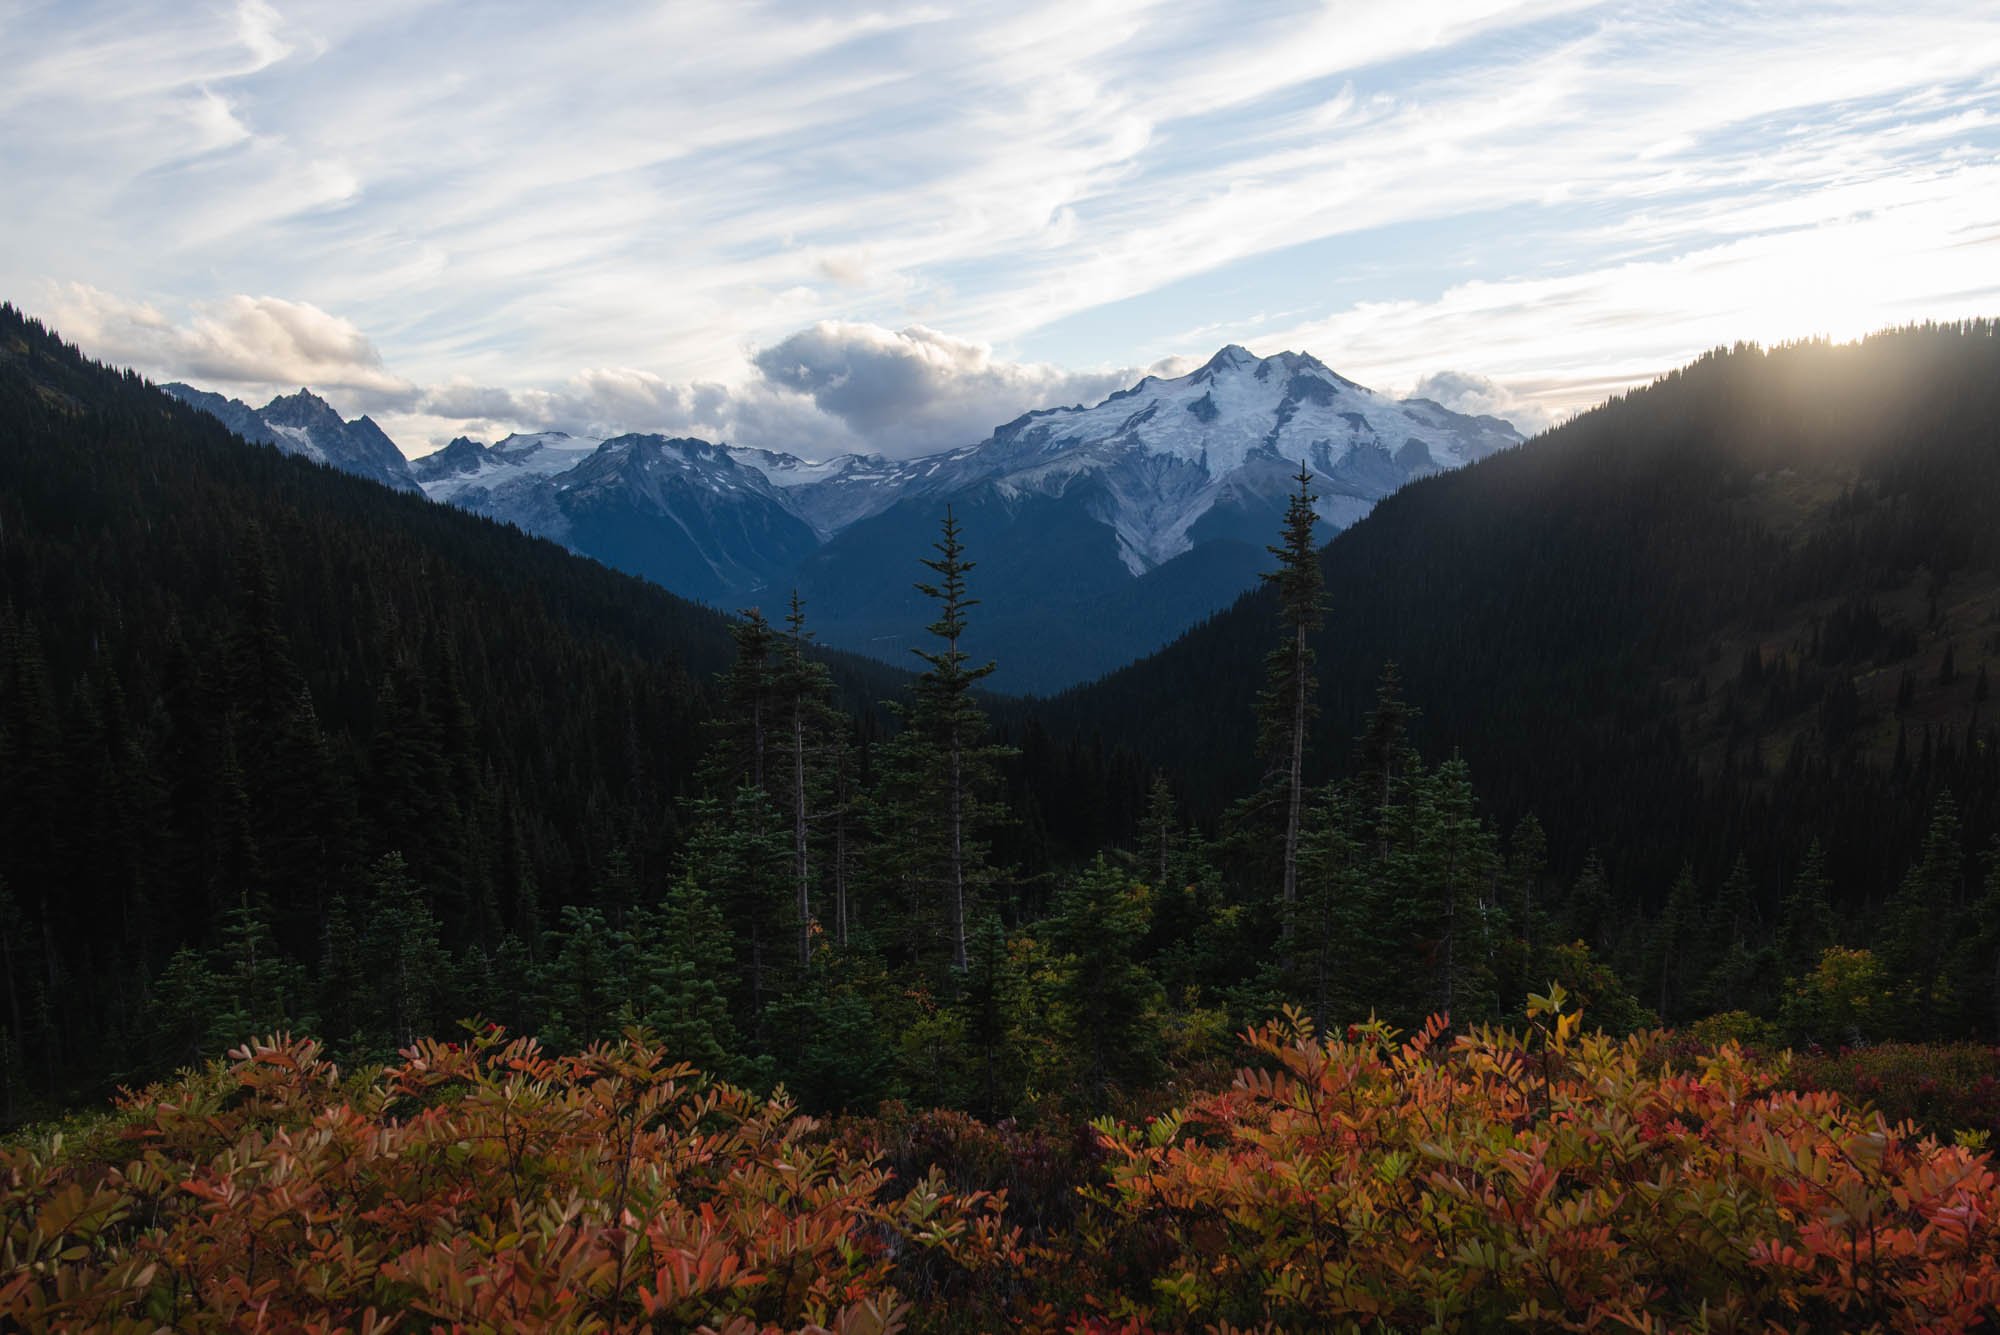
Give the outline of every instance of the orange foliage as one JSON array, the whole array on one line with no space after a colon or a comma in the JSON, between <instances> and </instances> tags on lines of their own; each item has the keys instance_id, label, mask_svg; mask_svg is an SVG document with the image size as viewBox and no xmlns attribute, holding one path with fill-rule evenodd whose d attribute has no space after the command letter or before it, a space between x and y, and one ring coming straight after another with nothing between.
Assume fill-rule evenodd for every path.
<instances>
[{"instance_id":1,"label":"orange foliage","mask_svg":"<svg viewBox=\"0 0 2000 1335\"><path fill-rule=\"evenodd\" d=\"M1532 1000L1526 1033L1480 1030L1450 1038L1441 1019L1406 1041L1373 1023L1324 1042L1296 1015L1247 1035L1256 1062L1225 1089L1143 1124L1102 1120L1091 1143L947 1114L888 1113L828 1137L785 1104L705 1081L639 1037L564 1059L504 1036L410 1048L396 1067L344 1081L311 1042L260 1043L199 1076L129 1099L116 1141L0 1152L0 1328L55 1330L499 1331L1024 1329L1069 1332L1404 1330L1954 1331L1978 1328L2000 1310L2000 1186L1987 1155L1924 1137L1830 1093L1788 1089L1786 1067L1731 1047L1667 1061L1658 1036L1619 1040L1585 1032L1558 994ZM1018 1182L1036 1198L1031 1239L1009 1224L996 1182ZM873 1156L881 1147L905 1167L900 1182Z\"/></svg>"},{"instance_id":2,"label":"orange foliage","mask_svg":"<svg viewBox=\"0 0 2000 1335\"><path fill-rule=\"evenodd\" d=\"M494 1032L468 1044L418 1043L397 1066L347 1088L315 1043L275 1039L231 1054L231 1064L128 1099L120 1162L50 1146L0 1155L0 1320L30 1331L341 1330L611 1331L653 1329L892 1331L904 1325L909 1304L895 1286L898 1261L925 1256L934 1268L1004 1265L1016 1255L999 1195L952 1195L930 1180L893 1193L883 1170L823 1140L788 1104L702 1080L640 1037L560 1059Z\"/></svg>"},{"instance_id":3,"label":"orange foliage","mask_svg":"<svg viewBox=\"0 0 2000 1335\"><path fill-rule=\"evenodd\" d=\"M1479 1029L1444 1045L1442 1019L1400 1045L1385 1026L1366 1025L1325 1043L1296 1015L1247 1036L1265 1065L1243 1072L1234 1087L1141 1128L1105 1121L1099 1131L1117 1156L1097 1252L1115 1252L1119 1233L1153 1235L1155 1264L1139 1267L1101 1314L1148 1328L1412 1329L1687 1330L1967 1330L2000 1312L2000 1191L1987 1156L1920 1137L1830 1095L1782 1090L1782 1063L1760 1064L1729 1044L1683 1071L1650 1067L1648 1040L1585 1035L1558 995L1533 1001L1528 1035Z\"/></svg>"}]
</instances>

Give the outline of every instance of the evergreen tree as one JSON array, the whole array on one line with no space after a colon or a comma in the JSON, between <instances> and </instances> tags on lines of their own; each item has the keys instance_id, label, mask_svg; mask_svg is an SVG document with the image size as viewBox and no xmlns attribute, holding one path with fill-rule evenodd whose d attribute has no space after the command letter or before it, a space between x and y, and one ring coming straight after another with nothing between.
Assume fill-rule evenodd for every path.
<instances>
[{"instance_id":1,"label":"evergreen tree","mask_svg":"<svg viewBox=\"0 0 2000 1335\"><path fill-rule=\"evenodd\" d=\"M630 937L611 928L598 908L566 904L542 949L543 964L533 972L537 1012L541 1018L541 1039L556 1051L574 1051L590 1043L615 1037L620 1010L629 1003L633 994Z\"/></svg>"},{"instance_id":2,"label":"evergreen tree","mask_svg":"<svg viewBox=\"0 0 2000 1335\"><path fill-rule=\"evenodd\" d=\"M1609 944L1608 926L1613 903L1608 874L1597 850L1592 848L1568 894L1563 914L1565 939L1585 942L1593 950L1601 953Z\"/></svg>"},{"instance_id":3,"label":"evergreen tree","mask_svg":"<svg viewBox=\"0 0 2000 1335\"><path fill-rule=\"evenodd\" d=\"M785 772L779 785L790 817L799 968L806 969L811 962L813 930L816 924L812 903L812 825L831 796L830 749L840 744L841 720L831 704L831 678L826 666L806 655L811 636L806 629L802 602L794 590L786 620L787 629L774 681L783 737Z\"/></svg>"},{"instance_id":4,"label":"evergreen tree","mask_svg":"<svg viewBox=\"0 0 2000 1335\"><path fill-rule=\"evenodd\" d=\"M1171 861L1180 841L1179 819L1174 794L1164 773L1156 773L1148 794L1147 808L1141 823L1141 834L1150 850L1149 861L1153 870L1155 888L1163 891L1169 887Z\"/></svg>"},{"instance_id":5,"label":"evergreen tree","mask_svg":"<svg viewBox=\"0 0 2000 1335\"><path fill-rule=\"evenodd\" d=\"M1539 939L1537 926L1548 911L1541 899L1543 882L1548 873L1546 835L1538 819L1531 811L1516 824L1508 846L1506 870L1510 898L1507 904L1531 953L1536 947Z\"/></svg>"},{"instance_id":6,"label":"evergreen tree","mask_svg":"<svg viewBox=\"0 0 2000 1335\"><path fill-rule=\"evenodd\" d=\"M711 793L727 793L743 783L769 792L767 767L772 758L779 711L780 648L777 635L758 608L744 609L730 631L735 647L735 660L720 679L722 708L710 725L714 738L704 766L704 780Z\"/></svg>"},{"instance_id":7,"label":"evergreen tree","mask_svg":"<svg viewBox=\"0 0 2000 1335\"><path fill-rule=\"evenodd\" d=\"M968 611L978 603L968 593L967 576L975 564L965 559L958 522L947 508L934 556L922 562L938 578L916 584L917 590L936 603L938 616L927 628L938 647L914 650L927 666L915 682L909 707L899 710L904 727L886 749L882 791L876 812L878 829L886 838L887 865L914 901L933 896L944 910L943 932L952 973L963 975L968 966L967 935L972 907L994 879L983 836L1002 814L991 796L997 784L994 766L1009 750L986 742L987 718L973 690L996 669L993 662L974 667L964 645ZM912 925L918 932L927 915L924 903L911 902ZM922 954L921 937L911 944Z\"/></svg>"},{"instance_id":8,"label":"evergreen tree","mask_svg":"<svg viewBox=\"0 0 2000 1335\"><path fill-rule=\"evenodd\" d=\"M440 928L402 855L393 853L382 856L369 870L367 881L368 910L361 933L361 952L373 976L373 1037L390 1048L401 1049L455 1018L444 1011L450 990L449 962L440 942Z\"/></svg>"},{"instance_id":9,"label":"evergreen tree","mask_svg":"<svg viewBox=\"0 0 2000 1335\"><path fill-rule=\"evenodd\" d=\"M720 980L728 976L734 951L723 915L696 881L684 875L675 880L658 906L642 908L635 914L632 989L625 1018L657 1036L675 1058L693 1063L703 1071L729 1079L742 1065L741 1044L731 1016L727 989Z\"/></svg>"},{"instance_id":10,"label":"evergreen tree","mask_svg":"<svg viewBox=\"0 0 2000 1335\"><path fill-rule=\"evenodd\" d=\"M1377 681L1374 703L1355 743L1351 767L1352 780L1375 841L1378 859L1388 856L1391 821L1420 765L1408 736L1409 726L1417 713L1403 699L1400 669L1393 660L1384 663Z\"/></svg>"},{"instance_id":11,"label":"evergreen tree","mask_svg":"<svg viewBox=\"0 0 2000 1335\"><path fill-rule=\"evenodd\" d=\"M1302 460L1285 516L1280 545L1266 548L1280 562L1277 570L1262 574L1262 579L1277 590L1281 641L1265 659L1265 685L1259 699L1260 744L1270 762L1272 774L1282 782L1285 808L1281 902L1284 907L1283 932L1288 943L1292 934L1291 909L1297 897L1297 862L1304 796L1304 763L1307 735L1317 711L1314 672L1315 654L1308 637L1322 626L1324 615L1323 579L1312 529L1318 520L1313 508L1312 475Z\"/></svg>"},{"instance_id":12,"label":"evergreen tree","mask_svg":"<svg viewBox=\"0 0 2000 1335\"><path fill-rule=\"evenodd\" d=\"M765 1026L772 1036L770 1070L802 1107L812 1112L872 1110L895 1091L895 1060L888 1026L871 1005L862 987L838 974L825 960L817 960L802 986L772 1004Z\"/></svg>"},{"instance_id":13,"label":"evergreen tree","mask_svg":"<svg viewBox=\"0 0 2000 1335\"><path fill-rule=\"evenodd\" d=\"M1069 878L1057 895L1045 931L1058 962L1055 994L1062 1028L1071 1056L1075 1086L1101 1107L1114 1089L1140 1087L1155 1076L1159 1062L1157 1013L1162 1001L1159 986L1136 957L1147 931L1147 893L1100 857L1092 866Z\"/></svg>"},{"instance_id":14,"label":"evergreen tree","mask_svg":"<svg viewBox=\"0 0 2000 1335\"><path fill-rule=\"evenodd\" d=\"M1779 969L1787 979L1803 978L1817 963L1823 951L1835 943L1834 917L1831 906L1831 884L1826 865L1826 855L1820 840L1814 838L1785 895L1777 943Z\"/></svg>"},{"instance_id":15,"label":"evergreen tree","mask_svg":"<svg viewBox=\"0 0 2000 1335\"><path fill-rule=\"evenodd\" d=\"M1937 1030L1940 1008L1939 986L1955 932L1964 888L1964 856L1958 807L1948 791L1937 797L1918 860L1905 875L1889 906L1880 955L1903 1004L1902 1028L1908 1036L1919 1037Z\"/></svg>"},{"instance_id":16,"label":"evergreen tree","mask_svg":"<svg viewBox=\"0 0 2000 1335\"><path fill-rule=\"evenodd\" d=\"M981 915L961 1004L965 1015L964 1032L977 1064L978 1105L983 1116L992 1121L1010 1111L1028 1077L1027 1062L1018 1039L1024 999L1024 981L1010 953L1007 935L997 915L989 911Z\"/></svg>"},{"instance_id":17,"label":"evergreen tree","mask_svg":"<svg viewBox=\"0 0 2000 1335\"><path fill-rule=\"evenodd\" d=\"M1309 806L1300 848L1298 920L1309 929L1310 976L1296 978L1287 991L1308 998L1314 1022L1323 1032L1340 1012L1363 1014L1383 1001L1373 984L1389 971L1378 966L1394 961L1404 943L1398 939L1398 915L1373 892L1383 879L1371 876L1365 861L1368 847L1360 831L1351 786L1338 784L1323 789Z\"/></svg>"},{"instance_id":18,"label":"evergreen tree","mask_svg":"<svg viewBox=\"0 0 2000 1335\"><path fill-rule=\"evenodd\" d=\"M1468 766L1455 755L1420 783L1415 818L1416 838L1410 859L1418 890L1417 902L1426 905L1437 946L1435 1007L1461 1023L1492 1016L1498 999L1494 990L1494 964L1499 934L1492 923L1498 912L1490 896L1500 863L1491 833L1478 816Z\"/></svg>"},{"instance_id":19,"label":"evergreen tree","mask_svg":"<svg viewBox=\"0 0 2000 1335\"><path fill-rule=\"evenodd\" d=\"M792 853L788 833L781 827L767 794L747 781L735 789L728 807L712 799L701 799L691 806L692 828L682 863L683 874L721 911L739 948L731 952L738 966L740 982L733 1003L739 1026L761 1040L767 1006L797 974L787 962L795 929L793 911Z\"/></svg>"},{"instance_id":20,"label":"evergreen tree","mask_svg":"<svg viewBox=\"0 0 2000 1335\"><path fill-rule=\"evenodd\" d=\"M1755 888L1746 858L1739 854L1709 909L1705 948L1706 975L1699 990L1702 1008L1711 1012L1744 1011L1773 1012L1777 1005L1776 949L1767 942L1756 903Z\"/></svg>"},{"instance_id":21,"label":"evergreen tree","mask_svg":"<svg viewBox=\"0 0 2000 1335\"><path fill-rule=\"evenodd\" d=\"M23 1070L23 1048L27 1035L25 998L32 994L33 979L23 976L26 952L25 922L5 877L0 875L0 971L5 977L5 1003L4 1024L9 1060L4 1107L0 1107L0 1122L11 1125L16 1114L17 1072Z\"/></svg>"},{"instance_id":22,"label":"evergreen tree","mask_svg":"<svg viewBox=\"0 0 2000 1335\"><path fill-rule=\"evenodd\" d=\"M1680 1015L1680 1003L1686 992L1685 979L1690 975L1691 957L1694 951L1700 893L1692 866L1684 864L1669 892L1661 913L1652 925L1648 950L1656 989L1656 1008L1662 1019L1670 1021Z\"/></svg>"}]
</instances>

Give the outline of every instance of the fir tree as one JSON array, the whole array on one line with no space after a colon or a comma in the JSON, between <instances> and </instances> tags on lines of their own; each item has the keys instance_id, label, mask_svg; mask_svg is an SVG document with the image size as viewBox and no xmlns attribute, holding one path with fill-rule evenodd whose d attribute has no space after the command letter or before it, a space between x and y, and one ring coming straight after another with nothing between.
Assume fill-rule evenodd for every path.
<instances>
[{"instance_id":1,"label":"fir tree","mask_svg":"<svg viewBox=\"0 0 2000 1335\"><path fill-rule=\"evenodd\" d=\"M1292 990L1307 989L1314 1021L1322 1031L1333 1022L1336 1004L1363 1012L1379 1003L1379 997L1362 996L1378 962L1393 960L1403 942L1396 941L1388 905L1374 903L1365 862L1366 845L1359 836L1350 786L1330 785L1311 803L1300 846L1298 919L1310 928L1311 977L1297 980Z\"/></svg>"},{"instance_id":2,"label":"fir tree","mask_svg":"<svg viewBox=\"0 0 2000 1335\"><path fill-rule=\"evenodd\" d=\"M1155 887L1163 891L1169 887L1171 860L1180 843L1179 820L1175 797L1164 773L1157 773L1149 790L1146 811L1142 819L1141 832L1149 847Z\"/></svg>"},{"instance_id":3,"label":"fir tree","mask_svg":"<svg viewBox=\"0 0 2000 1335\"><path fill-rule=\"evenodd\" d=\"M986 742L987 719L973 690L996 669L993 662L974 667L964 645L968 611L978 603L968 593L967 576L975 564L966 560L956 517L947 508L934 556L922 562L938 578L916 584L917 590L935 602L938 616L927 628L938 646L913 650L927 666L915 682L909 707L899 710L905 725L886 750L884 781L886 807L878 802L877 821L886 825L892 861L907 889L920 897L927 891L941 900L951 972L962 975L968 967L967 933L973 905L993 878L983 834L1001 814L991 796L996 786L995 763L1010 751ZM913 924L923 921L924 905L912 903Z\"/></svg>"},{"instance_id":4,"label":"fir tree","mask_svg":"<svg viewBox=\"0 0 2000 1335\"><path fill-rule=\"evenodd\" d=\"M1027 1079L1026 1063L1016 1040L1025 984L1011 956L1006 932L997 915L989 911L981 915L961 1005L965 1015L964 1032L978 1064L979 1101L982 1114L991 1121L1005 1114Z\"/></svg>"},{"instance_id":5,"label":"fir tree","mask_svg":"<svg viewBox=\"0 0 2000 1335\"><path fill-rule=\"evenodd\" d=\"M1531 811L1516 824L1509 842L1506 865L1507 903L1521 941L1525 965L1532 971L1537 952L1548 945L1547 906L1543 899L1543 883L1548 875L1547 837L1539 821ZM1522 979L1524 985L1532 980Z\"/></svg>"},{"instance_id":6,"label":"fir tree","mask_svg":"<svg viewBox=\"0 0 2000 1335\"><path fill-rule=\"evenodd\" d=\"M769 792L767 766L772 756L774 731L778 724L779 638L758 608L744 609L730 631L736 649L732 666L720 677L722 708L711 726L716 737L704 767L704 778L711 793L725 793L744 783Z\"/></svg>"},{"instance_id":7,"label":"fir tree","mask_svg":"<svg viewBox=\"0 0 2000 1335\"><path fill-rule=\"evenodd\" d=\"M1265 657L1266 682L1259 701L1260 743L1284 788L1285 818L1281 896L1284 914L1282 931L1288 943L1292 933L1291 910L1297 896L1297 861L1304 795L1304 761L1307 735L1316 711L1314 669L1315 655L1308 638L1324 624L1323 580L1312 530L1318 519L1313 509L1312 475L1302 462L1284 519L1280 545L1266 548L1279 562L1278 569L1261 575L1277 591L1282 642Z\"/></svg>"},{"instance_id":8,"label":"fir tree","mask_svg":"<svg viewBox=\"0 0 2000 1335\"><path fill-rule=\"evenodd\" d=\"M689 876L678 877L658 906L643 908L635 914L633 987L626 1018L657 1036L676 1059L689 1061L705 1072L729 1078L741 1065L740 1041L730 1014L728 992L719 980L728 976L734 950L723 916L700 885Z\"/></svg>"},{"instance_id":9,"label":"fir tree","mask_svg":"<svg viewBox=\"0 0 2000 1335\"><path fill-rule=\"evenodd\" d=\"M564 905L543 949L544 964L534 972L537 1008L542 1020L542 1039L556 1050L576 1050L593 1042L613 1037L617 1015L632 999L628 937L612 929L598 908Z\"/></svg>"},{"instance_id":10,"label":"fir tree","mask_svg":"<svg viewBox=\"0 0 2000 1335\"><path fill-rule=\"evenodd\" d=\"M702 799L691 806L692 828L682 863L683 876L701 889L721 911L741 949L734 952L741 980L734 1007L743 1027L761 1039L766 1008L795 973L785 962L790 953L785 943L793 935L792 860L789 838L778 822L767 794L747 781L735 789L728 807L713 799Z\"/></svg>"},{"instance_id":11,"label":"fir tree","mask_svg":"<svg viewBox=\"0 0 2000 1335\"><path fill-rule=\"evenodd\" d=\"M1669 892L1664 907L1652 926L1649 950L1656 987L1657 1010L1662 1019L1670 1020L1679 1013L1679 1002L1684 993L1683 979L1687 977L1696 934L1699 888L1692 866L1684 864Z\"/></svg>"},{"instance_id":12,"label":"fir tree","mask_svg":"<svg viewBox=\"0 0 2000 1335\"><path fill-rule=\"evenodd\" d=\"M1594 848L1587 853L1583 866L1570 890L1564 909L1564 936L1569 939L1581 941L1601 953L1609 943L1608 925L1613 906L1608 874L1598 851Z\"/></svg>"},{"instance_id":13,"label":"fir tree","mask_svg":"<svg viewBox=\"0 0 2000 1335\"><path fill-rule=\"evenodd\" d=\"M439 926L401 854L390 853L377 860L368 873L368 909L361 935L361 950L374 976L375 1037L398 1050L429 1034L448 1019L440 1007L450 983L447 959L441 945Z\"/></svg>"},{"instance_id":14,"label":"fir tree","mask_svg":"<svg viewBox=\"0 0 2000 1335\"><path fill-rule=\"evenodd\" d=\"M811 635L806 630L802 601L794 590L786 620L787 631L773 682L784 734L785 775L780 786L790 816L799 967L810 965L815 918L812 905L811 828L833 785L828 769L829 751L840 743L840 720L831 703L831 677L824 665L807 655Z\"/></svg>"},{"instance_id":15,"label":"fir tree","mask_svg":"<svg viewBox=\"0 0 2000 1335\"><path fill-rule=\"evenodd\" d=\"M1905 875L1889 907L1881 954L1892 980L1905 999L1903 1027L1912 1038L1935 1030L1939 984L1963 895L1964 857L1959 809L1949 792L1942 792L1934 802L1920 857Z\"/></svg>"},{"instance_id":16,"label":"fir tree","mask_svg":"<svg viewBox=\"0 0 2000 1335\"><path fill-rule=\"evenodd\" d=\"M1409 727L1417 712L1403 699L1400 670L1394 661L1385 662L1377 680L1375 700L1354 747L1351 770L1355 787L1376 842L1378 859L1388 857L1390 820L1420 764L1409 740Z\"/></svg>"},{"instance_id":17,"label":"fir tree","mask_svg":"<svg viewBox=\"0 0 2000 1335\"><path fill-rule=\"evenodd\" d=\"M1437 1009L1464 1023L1470 1018L1488 1016L1497 1000L1493 986L1494 933L1490 920L1494 909L1482 892L1492 885L1500 864L1490 832L1478 817L1468 766L1456 755L1438 767L1420 786L1412 861L1423 901L1429 908L1439 943Z\"/></svg>"},{"instance_id":18,"label":"fir tree","mask_svg":"<svg viewBox=\"0 0 2000 1335\"><path fill-rule=\"evenodd\" d=\"M1823 845L1815 837L1785 894L1777 941L1779 966L1786 979L1804 978L1816 964L1824 950L1835 943L1834 918L1831 906L1831 886Z\"/></svg>"},{"instance_id":19,"label":"fir tree","mask_svg":"<svg viewBox=\"0 0 2000 1335\"><path fill-rule=\"evenodd\" d=\"M1161 1003L1159 985L1139 962L1136 953L1147 932L1148 905L1145 891L1100 857L1092 866L1070 878L1057 895L1045 930L1058 962L1055 993L1074 1068L1076 1085L1101 1107L1114 1088L1135 1088L1154 1076L1158 1063L1158 1028L1153 1018Z\"/></svg>"}]
</instances>

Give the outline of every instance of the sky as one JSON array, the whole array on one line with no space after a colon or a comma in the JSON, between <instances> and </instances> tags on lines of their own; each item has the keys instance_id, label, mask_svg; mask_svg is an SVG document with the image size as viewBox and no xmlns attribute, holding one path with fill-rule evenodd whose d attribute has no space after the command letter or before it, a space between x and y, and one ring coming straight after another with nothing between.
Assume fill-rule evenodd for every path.
<instances>
[{"instance_id":1,"label":"sky","mask_svg":"<svg viewBox=\"0 0 2000 1335\"><path fill-rule=\"evenodd\" d=\"M820 457L857 448L904 456L973 442L1029 408L1096 400L1144 374L1189 370L1223 344L1311 352L1355 381L1540 428L1722 343L1856 336L1896 322L2000 314L2000 6L1967 3L1729 4L1348 0L1328 4L1113 0L964 4L608 3L0 0L0 293L99 357L257 402L304 385L382 424L409 454L517 430L664 430Z\"/></svg>"}]
</instances>

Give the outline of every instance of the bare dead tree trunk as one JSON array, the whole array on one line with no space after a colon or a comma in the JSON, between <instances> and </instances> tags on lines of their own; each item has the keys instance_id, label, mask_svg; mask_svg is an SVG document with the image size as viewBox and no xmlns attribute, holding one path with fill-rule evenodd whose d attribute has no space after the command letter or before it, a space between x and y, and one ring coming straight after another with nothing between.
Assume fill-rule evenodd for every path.
<instances>
[{"instance_id":1,"label":"bare dead tree trunk","mask_svg":"<svg viewBox=\"0 0 2000 1335\"><path fill-rule=\"evenodd\" d=\"M800 968L809 967L811 951L811 925L803 705L803 699L794 699L792 744L793 756L793 813L794 863Z\"/></svg>"},{"instance_id":2,"label":"bare dead tree trunk","mask_svg":"<svg viewBox=\"0 0 2000 1335\"><path fill-rule=\"evenodd\" d=\"M1297 858L1302 812L1302 795L1303 753L1307 700L1305 627L1301 626L1295 632L1294 663L1295 693L1290 743L1289 804L1284 851L1282 897L1285 913L1282 929L1284 938L1289 941L1293 935L1292 910L1297 894Z\"/></svg>"},{"instance_id":3,"label":"bare dead tree trunk","mask_svg":"<svg viewBox=\"0 0 2000 1335\"><path fill-rule=\"evenodd\" d=\"M951 776L950 791L951 852L950 859L950 873L952 888L952 929L954 941L953 969L962 973L969 968L966 941L963 854L963 782L962 749L958 726L955 720L952 729L950 753Z\"/></svg>"}]
</instances>

